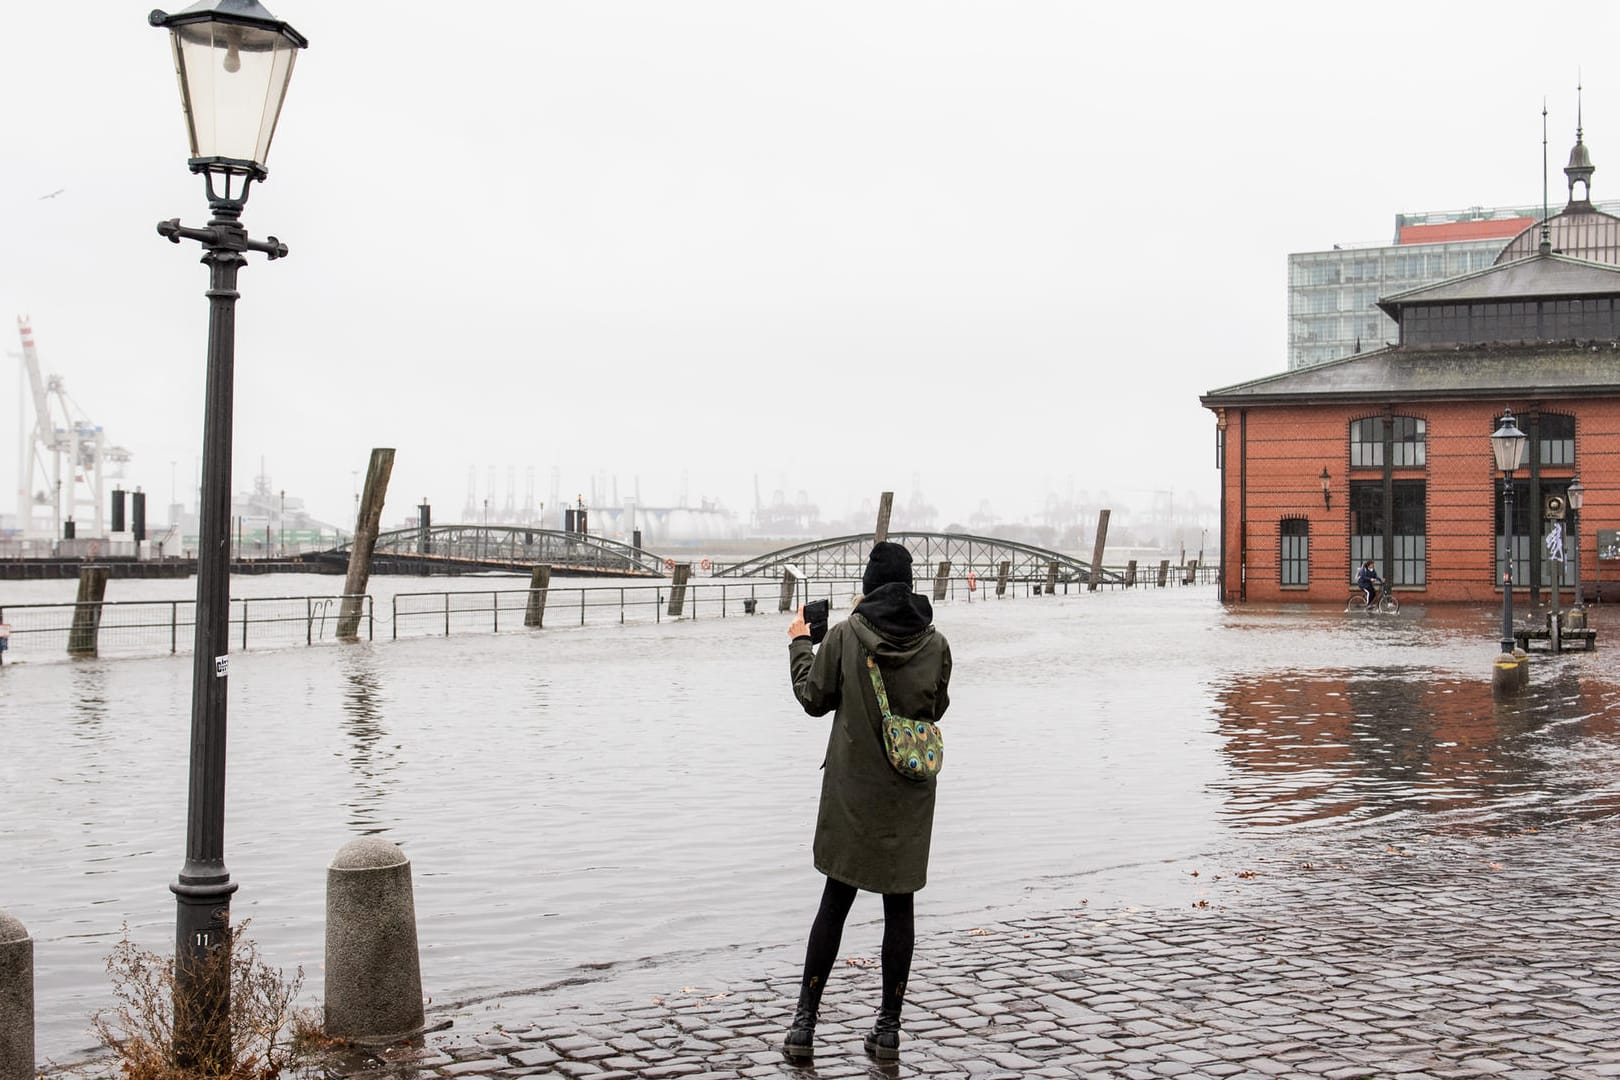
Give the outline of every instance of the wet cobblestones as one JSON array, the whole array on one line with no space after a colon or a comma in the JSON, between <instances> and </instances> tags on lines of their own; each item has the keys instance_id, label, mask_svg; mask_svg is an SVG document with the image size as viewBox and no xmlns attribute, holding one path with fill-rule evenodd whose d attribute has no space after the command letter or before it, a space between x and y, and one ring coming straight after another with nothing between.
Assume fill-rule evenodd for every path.
<instances>
[{"instance_id":1,"label":"wet cobblestones","mask_svg":"<svg viewBox=\"0 0 1620 1080\"><path fill-rule=\"evenodd\" d=\"M1620 860L1620 824L1606 822L1494 837L1449 838L1430 834L1405 844L1382 837L1264 847L1216 858L1198 872L1188 906L1066 910L944 932L922 924L898 1065L879 1065L860 1046L877 996L877 970L870 958L847 956L834 973L823 1008L814 1067L790 1067L776 1049L791 1010L797 972L781 958L762 964L758 977L718 986L680 982L704 977L670 966L671 988L662 995L606 1002L607 986L510 1000L499 1024L467 1013L420 1049L335 1070L363 1080L403 1080L428 1074L474 1080L550 1076L607 1080L744 1077L1103 1077L1144 1080L1172 1077L1442 1078L1486 1076L1515 1080L1620 1076L1620 944L1613 908Z\"/></svg>"}]
</instances>

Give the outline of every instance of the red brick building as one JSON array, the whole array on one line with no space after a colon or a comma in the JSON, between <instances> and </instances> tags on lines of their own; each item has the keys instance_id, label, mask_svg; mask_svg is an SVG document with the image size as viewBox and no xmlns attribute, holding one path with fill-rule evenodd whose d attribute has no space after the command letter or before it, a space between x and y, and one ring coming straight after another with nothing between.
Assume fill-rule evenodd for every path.
<instances>
[{"instance_id":1,"label":"red brick building","mask_svg":"<svg viewBox=\"0 0 1620 1080\"><path fill-rule=\"evenodd\" d=\"M1599 561L1598 532L1620 529L1620 266L1554 253L1545 242L1539 252L1379 301L1401 328L1396 346L1211 391L1200 399L1217 417L1217 463L1222 472L1221 592L1229 601L1345 601L1356 565L1369 558L1405 600L1481 602L1497 599L1504 552L1502 476L1495 468L1490 436L1507 406L1529 438L1525 464L1514 476L1514 582L1536 599L1549 582L1543 552L1545 499L1562 494L1578 473L1587 494L1578 523L1581 575L1589 598L1599 577L1620 578L1620 561Z\"/></svg>"}]
</instances>

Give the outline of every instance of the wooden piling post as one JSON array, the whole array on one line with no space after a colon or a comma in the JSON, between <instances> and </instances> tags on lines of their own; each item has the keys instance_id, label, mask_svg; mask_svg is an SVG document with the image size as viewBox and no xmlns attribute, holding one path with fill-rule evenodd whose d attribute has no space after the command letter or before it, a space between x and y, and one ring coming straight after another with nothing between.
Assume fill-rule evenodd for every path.
<instances>
[{"instance_id":1,"label":"wooden piling post","mask_svg":"<svg viewBox=\"0 0 1620 1080\"><path fill-rule=\"evenodd\" d=\"M1102 563L1104 555L1110 510L1105 508L1100 510L1088 582L1088 591L1096 591L1102 580Z\"/></svg>"},{"instance_id":2,"label":"wooden piling post","mask_svg":"<svg viewBox=\"0 0 1620 1080\"><path fill-rule=\"evenodd\" d=\"M1132 559L1128 561L1125 575L1124 586L1128 588L1135 586L1137 574L1137 560Z\"/></svg>"},{"instance_id":3,"label":"wooden piling post","mask_svg":"<svg viewBox=\"0 0 1620 1080\"><path fill-rule=\"evenodd\" d=\"M667 613L670 618L678 618L683 614L684 601L691 570L691 564L686 562L676 564L672 573L672 586Z\"/></svg>"},{"instance_id":4,"label":"wooden piling post","mask_svg":"<svg viewBox=\"0 0 1620 1080\"><path fill-rule=\"evenodd\" d=\"M1002 599L1005 595L1010 573L1011 560L1001 560L997 575L996 592L997 597Z\"/></svg>"},{"instance_id":5,"label":"wooden piling post","mask_svg":"<svg viewBox=\"0 0 1620 1080\"><path fill-rule=\"evenodd\" d=\"M874 532L874 543L883 542L887 540L892 511L893 497L893 492L886 491L881 493L878 514Z\"/></svg>"},{"instance_id":6,"label":"wooden piling post","mask_svg":"<svg viewBox=\"0 0 1620 1080\"><path fill-rule=\"evenodd\" d=\"M1162 559L1160 562L1157 577L1157 587L1164 587L1168 582L1169 559Z\"/></svg>"},{"instance_id":7,"label":"wooden piling post","mask_svg":"<svg viewBox=\"0 0 1620 1080\"><path fill-rule=\"evenodd\" d=\"M80 569L78 589L72 625L68 639L67 650L70 655L94 657L98 652L98 635L104 597L108 578L108 569L103 566L87 566Z\"/></svg>"},{"instance_id":8,"label":"wooden piling post","mask_svg":"<svg viewBox=\"0 0 1620 1080\"><path fill-rule=\"evenodd\" d=\"M1183 580L1183 585L1192 585L1196 583L1196 576L1198 563L1197 560L1190 560L1187 565Z\"/></svg>"},{"instance_id":9,"label":"wooden piling post","mask_svg":"<svg viewBox=\"0 0 1620 1080\"><path fill-rule=\"evenodd\" d=\"M942 560L939 564L934 584L933 601L944 601L949 581L951 565L949 560Z\"/></svg>"},{"instance_id":10,"label":"wooden piling post","mask_svg":"<svg viewBox=\"0 0 1620 1080\"><path fill-rule=\"evenodd\" d=\"M788 612L794 610L794 597L797 587L797 573L790 567L784 567L779 602L778 612Z\"/></svg>"},{"instance_id":11,"label":"wooden piling post","mask_svg":"<svg viewBox=\"0 0 1620 1080\"><path fill-rule=\"evenodd\" d=\"M542 628L552 568L548 565L538 565L532 568L530 587L525 613L524 626L531 628Z\"/></svg>"},{"instance_id":12,"label":"wooden piling post","mask_svg":"<svg viewBox=\"0 0 1620 1080\"><path fill-rule=\"evenodd\" d=\"M370 567L395 452L394 448L374 448L371 455L361 502L358 512L337 628L337 636L340 640L357 641L364 594L368 584Z\"/></svg>"},{"instance_id":13,"label":"wooden piling post","mask_svg":"<svg viewBox=\"0 0 1620 1080\"><path fill-rule=\"evenodd\" d=\"M1049 560L1044 590L1047 595L1055 595L1056 586L1059 570L1059 563L1055 560Z\"/></svg>"}]
</instances>

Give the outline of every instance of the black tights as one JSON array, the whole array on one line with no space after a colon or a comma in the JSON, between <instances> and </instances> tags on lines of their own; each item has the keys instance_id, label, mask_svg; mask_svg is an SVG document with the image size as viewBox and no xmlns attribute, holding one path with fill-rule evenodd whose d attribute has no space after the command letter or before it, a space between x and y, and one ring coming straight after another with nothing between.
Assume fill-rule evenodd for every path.
<instances>
[{"instance_id":1,"label":"black tights","mask_svg":"<svg viewBox=\"0 0 1620 1080\"><path fill-rule=\"evenodd\" d=\"M822 993L838 952L845 921L858 891L855 887L829 877L809 937L801 986L801 1002L812 1009L818 1008ZM898 1016L903 1000L914 947L914 923L913 894L884 894L884 930L881 955L882 994L881 1008Z\"/></svg>"}]
</instances>

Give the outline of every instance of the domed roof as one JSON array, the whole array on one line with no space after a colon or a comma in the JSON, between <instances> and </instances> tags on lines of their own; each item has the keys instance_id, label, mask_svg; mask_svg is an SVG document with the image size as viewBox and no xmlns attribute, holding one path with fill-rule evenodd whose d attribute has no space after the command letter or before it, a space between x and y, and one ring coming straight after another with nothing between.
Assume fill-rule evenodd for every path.
<instances>
[{"instance_id":1,"label":"domed roof","mask_svg":"<svg viewBox=\"0 0 1620 1080\"><path fill-rule=\"evenodd\" d=\"M1620 218L1597 209L1591 204L1590 183L1595 170L1579 124L1576 142L1569 155L1569 164L1564 168L1569 184L1569 201L1562 211L1523 230L1504 248L1495 261L1497 265L1538 254L1545 238L1550 252L1601 263L1620 265Z\"/></svg>"}]
</instances>

